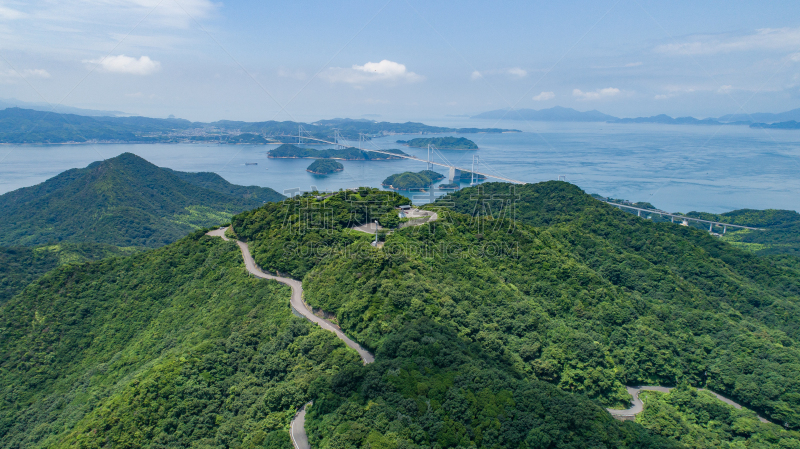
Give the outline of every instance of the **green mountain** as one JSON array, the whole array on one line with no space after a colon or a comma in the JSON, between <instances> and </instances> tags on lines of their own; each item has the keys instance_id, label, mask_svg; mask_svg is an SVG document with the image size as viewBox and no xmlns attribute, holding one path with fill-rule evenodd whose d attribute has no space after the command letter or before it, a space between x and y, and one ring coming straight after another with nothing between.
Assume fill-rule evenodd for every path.
<instances>
[{"instance_id":1,"label":"green mountain","mask_svg":"<svg viewBox=\"0 0 800 449\"><path fill-rule=\"evenodd\" d=\"M246 275L239 249L234 243L204 236L202 230L169 246L125 258L113 258L93 263L64 266L48 273L0 308L0 448L39 447L251 447L292 448L287 427L296 410L311 398L311 391L342 370L360 367L360 359L332 334L293 316L289 307L289 287L252 278Z\"/></svg>"},{"instance_id":2,"label":"green mountain","mask_svg":"<svg viewBox=\"0 0 800 449\"><path fill-rule=\"evenodd\" d=\"M247 243L259 266L303 280L306 303L334 315L342 330L375 353L375 362L365 366L337 338L291 315L288 288L246 275L237 245L196 232L173 244L133 256L57 267L0 307L0 447L134 447L203 446L292 448L286 427L298 406L312 400L305 422L312 448L548 448L793 447L800 438L800 325L800 273L788 255L781 259L759 257L693 228L645 220L598 201L566 182L548 182L521 186L490 182L452 194L427 208L437 211L438 220L390 232L382 248L371 247L372 235L350 229L391 213L407 200L396 193L364 188L325 196L309 193L232 216L233 232ZM635 423L615 421L602 407L628 407L625 384L681 385L666 396L643 394L646 407ZM751 409L737 411L691 386L720 392ZM753 409L774 422L760 424Z\"/></svg>"},{"instance_id":3,"label":"green mountain","mask_svg":"<svg viewBox=\"0 0 800 449\"><path fill-rule=\"evenodd\" d=\"M444 176L437 172L429 170L424 170L416 173L412 172L405 172L391 175L382 182L382 185L397 190L424 189L429 187L436 181L444 178Z\"/></svg>"},{"instance_id":4,"label":"green mountain","mask_svg":"<svg viewBox=\"0 0 800 449\"><path fill-rule=\"evenodd\" d=\"M451 447L551 447L666 448L678 447L632 423L619 423L587 398L566 393L551 385L522 378L509 366L444 326L421 318L389 336L374 365L362 366L359 357L332 334L291 315L288 287L247 276L237 245L197 232L171 245L129 257L56 268L0 308L0 440L0 448L33 447L262 447L291 449L288 425L298 407L313 399L306 426L313 447ZM358 198L375 200L374 192L362 191Z\"/></svg>"},{"instance_id":5,"label":"green mountain","mask_svg":"<svg viewBox=\"0 0 800 449\"><path fill-rule=\"evenodd\" d=\"M380 352L394 334L419 319L433 320L513 369L523 379L548 381L563 390L583 394L607 406L626 407L630 398L623 385L646 384L706 386L792 428L800 428L800 306L800 272L789 264L780 264L737 249L701 231L667 223L653 223L604 204L566 183L552 182L516 187L501 183L489 183L450 195L440 202L456 211L439 210L440 221L391 233L380 251L352 239L344 227L301 228L303 214L288 216L269 206L235 216L231 221L238 235L248 240L258 265L303 279L308 304L335 314L344 331L364 345ZM302 206L311 217L332 212L311 202ZM336 212L337 203L328 198L326 206Z\"/></svg>"},{"instance_id":6,"label":"green mountain","mask_svg":"<svg viewBox=\"0 0 800 449\"><path fill-rule=\"evenodd\" d=\"M174 241L194 229L225 222L232 214L259 206L265 201L272 201L283 197L270 189L234 186L211 173L182 174L158 167L133 154L125 153L114 158L91 164L86 168L68 170L41 184L0 195L0 219L5 224L0 237L0 245L39 245L51 242L94 242L126 247L131 246L157 247Z\"/></svg>"}]
</instances>

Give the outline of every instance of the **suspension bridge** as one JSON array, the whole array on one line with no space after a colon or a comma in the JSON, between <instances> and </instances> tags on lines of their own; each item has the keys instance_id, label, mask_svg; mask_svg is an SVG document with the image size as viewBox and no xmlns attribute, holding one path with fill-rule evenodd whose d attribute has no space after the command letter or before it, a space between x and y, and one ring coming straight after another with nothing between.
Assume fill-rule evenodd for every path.
<instances>
[{"instance_id":1,"label":"suspension bridge","mask_svg":"<svg viewBox=\"0 0 800 449\"><path fill-rule=\"evenodd\" d=\"M525 182L501 176L497 174L476 171L475 166L480 164L480 160L477 155L473 156L472 167L468 169L456 166L448 162L440 152L439 155L446 162L441 162L433 160L432 156L439 151L432 145L428 145L428 156L426 160L415 156L404 154L399 154L379 149L375 149L363 148L362 141L362 134L360 134L358 150L365 151L426 163L429 170L434 166L448 167L449 171L449 182L452 182L460 172L467 172L479 176L496 179L516 184L526 184ZM340 143L342 139L338 130L334 130L334 141L327 140L313 137L301 127L297 135L283 135L282 137L298 138L298 144L302 144L304 139L334 145L336 149L353 148L357 148L351 145L347 145Z\"/></svg>"}]
</instances>

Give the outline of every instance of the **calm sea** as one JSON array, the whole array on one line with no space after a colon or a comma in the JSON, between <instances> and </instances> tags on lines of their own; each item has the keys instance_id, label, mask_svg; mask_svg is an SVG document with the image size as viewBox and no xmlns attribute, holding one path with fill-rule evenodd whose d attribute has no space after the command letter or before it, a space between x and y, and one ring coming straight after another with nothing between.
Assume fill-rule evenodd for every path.
<instances>
[{"instance_id":1,"label":"calm sea","mask_svg":"<svg viewBox=\"0 0 800 449\"><path fill-rule=\"evenodd\" d=\"M481 149L474 151L442 151L434 159L470 169L475 154L479 156L477 170L527 182L564 178L590 193L637 201L648 201L660 208L675 212L701 211L720 212L743 208L800 210L800 131L762 130L739 126L616 125L609 124L534 123L504 122L495 126L528 130L522 133L466 135L477 142ZM345 171L327 176L313 175L304 171L311 159L267 159L266 152L275 146L255 145L156 144L148 145L96 144L92 145L0 145L0 193L39 183L69 168L84 167L94 161L113 157L125 152L132 152L158 165L182 171L213 171L235 184L271 187L280 192L293 188L331 190L361 186L378 186L391 173L425 170L425 164L406 160L365 162L343 161ZM376 148L398 148L424 158L427 150L399 146L394 141L410 137L400 135L375 138L371 144ZM469 120L455 125L475 127L496 125ZM420 195L414 202L423 203L429 195ZM436 167L437 171L447 174L446 168Z\"/></svg>"}]
</instances>

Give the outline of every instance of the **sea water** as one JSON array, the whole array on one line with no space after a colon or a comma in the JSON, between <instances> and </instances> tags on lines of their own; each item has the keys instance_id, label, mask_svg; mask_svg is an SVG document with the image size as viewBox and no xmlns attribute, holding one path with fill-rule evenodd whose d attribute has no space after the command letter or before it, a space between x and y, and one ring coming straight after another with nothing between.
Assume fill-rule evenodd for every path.
<instances>
[{"instance_id":1,"label":"sea water","mask_svg":"<svg viewBox=\"0 0 800 449\"><path fill-rule=\"evenodd\" d=\"M466 121L455 126L493 126L522 129L526 132L495 134L466 134L481 147L475 151L441 150L432 159L470 170L474 165L474 156L478 156L475 170L525 182L565 179L589 193L636 201L647 201L659 208L673 212L704 211L717 213L742 208L764 209L769 208L800 210L800 131L751 129L745 126L709 126L585 123L481 123ZM39 183L67 169L83 167L94 161L110 158L125 152L134 153L157 165L183 171L214 171L233 184L270 187L280 192L296 189L306 191L314 188L327 191L364 186L380 187L386 177L394 173L425 170L426 163L409 160L363 161L342 161L344 171L324 176L314 175L305 171L312 159L267 159L267 151L275 146L267 145L170 144L78 144L74 145L0 145L0 194ZM427 149L409 148L396 143L397 139L407 140L416 136L394 135L374 138L365 148L397 148L423 159L427 158ZM429 193L401 192L418 203L430 201ZM435 170L447 176L447 168L434 166Z\"/></svg>"}]
</instances>

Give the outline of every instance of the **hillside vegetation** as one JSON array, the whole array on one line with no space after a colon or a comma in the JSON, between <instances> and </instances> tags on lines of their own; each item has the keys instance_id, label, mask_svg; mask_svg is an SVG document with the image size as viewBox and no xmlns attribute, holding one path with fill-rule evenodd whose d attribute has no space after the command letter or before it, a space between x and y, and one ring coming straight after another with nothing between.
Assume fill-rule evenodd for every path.
<instances>
[{"instance_id":1,"label":"hillside vegetation","mask_svg":"<svg viewBox=\"0 0 800 449\"><path fill-rule=\"evenodd\" d=\"M225 222L234 214L283 197L275 192L266 188L233 186L217 175L209 173L179 174L171 170L162 169L133 154L125 153L120 156L91 164L86 168L68 170L36 186L19 189L0 196L0 220L3 224L3 230L0 234L0 245L40 245L52 242L101 243L126 247L132 246L157 247L174 241L195 229Z\"/></svg>"},{"instance_id":2,"label":"hillside vegetation","mask_svg":"<svg viewBox=\"0 0 800 449\"><path fill-rule=\"evenodd\" d=\"M800 432L795 431L789 432L782 431L779 426L761 423L752 411L737 409L720 401L710 393L696 390L687 386L683 386L667 393L643 392L641 397L645 405L645 410L637 419L643 426L660 435L676 439L689 448L703 449L712 447L731 448L800 448Z\"/></svg>"},{"instance_id":3,"label":"hillside vegetation","mask_svg":"<svg viewBox=\"0 0 800 449\"><path fill-rule=\"evenodd\" d=\"M443 198L457 213L441 210L439 222L393 232L380 252L350 239L334 220L332 229L301 229L300 216L315 217L314 207L276 217L267 207L235 216L232 222L237 233L252 242L255 260L263 267L303 278L309 304L335 314L343 329L366 346L379 350L388 338L416 319L427 318L446 326L461 337L481 347L491 357L514 367L524 378L548 381L565 390L584 394L608 406L626 407L629 399L625 384L704 385L793 428L800 427L800 349L799 273L790 266L776 264L725 244L701 231L665 223L653 223L602 204L568 183L550 182L509 189L509 184L490 183Z\"/></svg>"},{"instance_id":4,"label":"hillside vegetation","mask_svg":"<svg viewBox=\"0 0 800 449\"><path fill-rule=\"evenodd\" d=\"M0 448L36 447L251 447L292 448L287 427L296 409L309 400L313 385L345 368L360 366L360 358L332 335L290 314L288 287L247 276L236 244L204 236L202 231L166 247L126 258L114 258L94 263L66 266L50 272L0 308Z\"/></svg>"}]
</instances>

